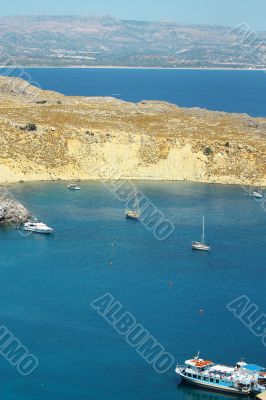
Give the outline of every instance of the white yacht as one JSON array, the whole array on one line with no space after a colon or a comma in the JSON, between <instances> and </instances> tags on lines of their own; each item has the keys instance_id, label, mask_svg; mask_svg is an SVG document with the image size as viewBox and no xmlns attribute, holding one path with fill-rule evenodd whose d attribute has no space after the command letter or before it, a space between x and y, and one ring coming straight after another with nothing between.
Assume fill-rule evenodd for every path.
<instances>
[{"instance_id":1,"label":"white yacht","mask_svg":"<svg viewBox=\"0 0 266 400\"><path fill-rule=\"evenodd\" d=\"M77 185L75 184L71 184L66 187L70 190L72 190L76 191L80 190L80 187Z\"/></svg>"},{"instance_id":2,"label":"white yacht","mask_svg":"<svg viewBox=\"0 0 266 400\"><path fill-rule=\"evenodd\" d=\"M201 359L198 354L195 358L185 361L185 365L176 365L176 371L177 375L186 381L192 384L224 392L229 392L248 395L254 393L260 393L266 390L266 373L264 368L253 364L248 364L244 362L239 362L233 367L220 364L216 364L211 361Z\"/></svg>"},{"instance_id":3,"label":"white yacht","mask_svg":"<svg viewBox=\"0 0 266 400\"><path fill-rule=\"evenodd\" d=\"M259 199L263 198L263 196L262 189L260 188L258 189L253 190L250 194L251 196L251 197Z\"/></svg>"},{"instance_id":4,"label":"white yacht","mask_svg":"<svg viewBox=\"0 0 266 400\"><path fill-rule=\"evenodd\" d=\"M41 222L38 222L37 220L35 221L29 221L25 223L24 224L22 230L32 232L45 234L50 234L54 232L54 229Z\"/></svg>"},{"instance_id":5,"label":"white yacht","mask_svg":"<svg viewBox=\"0 0 266 400\"><path fill-rule=\"evenodd\" d=\"M134 209L130 210L127 209L125 213L126 214L126 218L135 220L139 220L141 215L141 212L139 204L138 196L136 194L135 196Z\"/></svg>"},{"instance_id":6,"label":"white yacht","mask_svg":"<svg viewBox=\"0 0 266 400\"><path fill-rule=\"evenodd\" d=\"M206 251L210 251L211 247L206 244L205 243L205 218L203 217L202 235L201 242L192 241L192 248L195 250Z\"/></svg>"}]
</instances>

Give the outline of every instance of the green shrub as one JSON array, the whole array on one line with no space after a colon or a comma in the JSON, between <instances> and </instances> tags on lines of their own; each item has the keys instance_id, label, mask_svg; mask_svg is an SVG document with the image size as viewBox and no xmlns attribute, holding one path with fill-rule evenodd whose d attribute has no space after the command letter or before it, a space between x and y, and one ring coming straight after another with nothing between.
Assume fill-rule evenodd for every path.
<instances>
[{"instance_id":1,"label":"green shrub","mask_svg":"<svg viewBox=\"0 0 266 400\"><path fill-rule=\"evenodd\" d=\"M27 125L26 123L25 130L27 131L31 131L29 132L36 131L37 131L37 127L36 124L32 123L28 123Z\"/></svg>"},{"instance_id":2,"label":"green shrub","mask_svg":"<svg viewBox=\"0 0 266 400\"><path fill-rule=\"evenodd\" d=\"M36 101L36 104L46 104L47 102L47 100L39 100L41 101Z\"/></svg>"},{"instance_id":3,"label":"green shrub","mask_svg":"<svg viewBox=\"0 0 266 400\"><path fill-rule=\"evenodd\" d=\"M203 153L205 154L203 155L210 156L212 154L212 150L211 147L207 147L208 148L205 148Z\"/></svg>"}]
</instances>

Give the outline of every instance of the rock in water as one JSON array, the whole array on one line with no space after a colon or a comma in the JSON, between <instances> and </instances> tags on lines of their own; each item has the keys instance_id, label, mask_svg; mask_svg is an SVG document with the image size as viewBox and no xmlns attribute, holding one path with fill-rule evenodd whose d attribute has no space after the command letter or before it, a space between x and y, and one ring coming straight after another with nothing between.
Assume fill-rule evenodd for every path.
<instances>
[{"instance_id":1,"label":"rock in water","mask_svg":"<svg viewBox=\"0 0 266 400\"><path fill-rule=\"evenodd\" d=\"M29 219L30 215L29 211L21 204L16 200L10 196L11 197L7 197L3 198L0 195L0 226L17 226L20 224L25 222Z\"/></svg>"}]
</instances>

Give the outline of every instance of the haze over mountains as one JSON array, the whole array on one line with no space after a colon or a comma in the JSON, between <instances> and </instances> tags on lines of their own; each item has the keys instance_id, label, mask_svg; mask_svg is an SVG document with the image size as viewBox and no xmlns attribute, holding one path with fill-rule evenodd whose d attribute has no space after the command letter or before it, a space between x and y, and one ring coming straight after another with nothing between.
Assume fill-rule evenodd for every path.
<instances>
[{"instance_id":1,"label":"haze over mountains","mask_svg":"<svg viewBox=\"0 0 266 400\"><path fill-rule=\"evenodd\" d=\"M247 26L233 27L193 25L183 25L167 21L153 22L121 20L108 16L104 17L54 16L27 16L23 17L0 17L0 45L2 49L0 65L47 66L118 66L141 67L184 67L265 68L266 32L252 33Z\"/></svg>"}]
</instances>

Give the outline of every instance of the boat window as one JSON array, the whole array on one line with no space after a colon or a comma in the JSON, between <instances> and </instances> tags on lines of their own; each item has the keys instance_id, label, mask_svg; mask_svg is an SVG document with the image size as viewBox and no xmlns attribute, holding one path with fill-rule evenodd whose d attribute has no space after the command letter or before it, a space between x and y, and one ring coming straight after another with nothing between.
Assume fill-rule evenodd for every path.
<instances>
[{"instance_id":1,"label":"boat window","mask_svg":"<svg viewBox=\"0 0 266 400\"><path fill-rule=\"evenodd\" d=\"M214 379L212 378L210 378L210 382L214 382Z\"/></svg>"},{"instance_id":2,"label":"boat window","mask_svg":"<svg viewBox=\"0 0 266 400\"><path fill-rule=\"evenodd\" d=\"M204 377L204 380L207 381L209 380L208 377Z\"/></svg>"},{"instance_id":3,"label":"boat window","mask_svg":"<svg viewBox=\"0 0 266 400\"><path fill-rule=\"evenodd\" d=\"M216 379L216 383L219 383L219 379Z\"/></svg>"},{"instance_id":4,"label":"boat window","mask_svg":"<svg viewBox=\"0 0 266 400\"><path fill-rule=\"evenodd\" d=\"M193 374L193 378L198 378L196 377L198 376Z\"/></svg>"},{"instance_id":5,"label":"boat window","mask_svg":"<svg viewBox=\"0 0 266 400\"><path fill-rule=\"evenodd\" d=\"M203 378L200 376L198 376L198 379L201 380Z\"/></svg>"},{"instance_id":6,"label":"boat window","mask_svg":"<svg viewBox=\"0 0 266 400\"><path fill-rule=\"evenodd\" d=\"M188 373L188 377L191 377L191 373Z\"/></svg>"}]
</instances>

